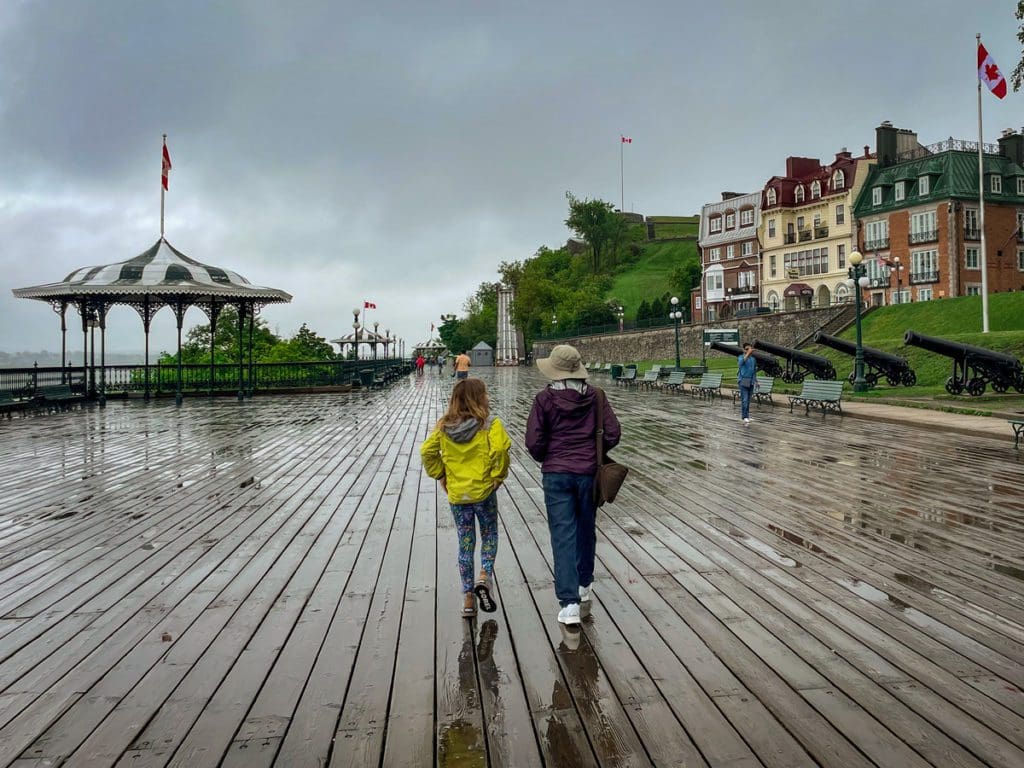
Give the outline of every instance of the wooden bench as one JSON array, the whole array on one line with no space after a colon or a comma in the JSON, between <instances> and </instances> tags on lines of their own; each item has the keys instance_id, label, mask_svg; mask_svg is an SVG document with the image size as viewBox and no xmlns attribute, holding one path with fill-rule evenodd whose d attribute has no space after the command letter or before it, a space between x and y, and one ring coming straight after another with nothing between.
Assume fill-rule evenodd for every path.
<instances>
[{"instance_id":1,"label":"wooden bench","mask_svg":"<svg viewBox=\"0 0 1024 768\"><path fill-rule=\"evenodd\" d=\"M752 395L752 399L759 403L767 403L773 405L772 393L775 380L771 377L756 376L757 384ZM739 386L733 393L733 400L734 404L738 401L740 394Z\"/></svg>"},{"instance_id":2,"label":"wooden bench","mask_svg":"<svg viewBox=\"0 0 1024 768\"><path fill-rule=\"evenodd\" d=\"M835 410L841 413L841 401L843 382L811 379L804 381L801 393L795 396L789 396L790 408L791 413L795 404L805 404L805 413L809 413L809 409L812 405L821 408L824 415L827 410Z\"/></svg>"},{"instance_id":3,"label":"wooden bench","mask_svg":"<svg viewBox=\"0 0 1024 768\"><path fill-rule=\"evenodd\" d=\"M638 385L648 388L652 386L656 386L659 378L659 371L652 369L647 371L646 371L642 380L638 381Z\"/></svg>"},{"instance_id":4,"label":"wooden bench","mask_svg":"<svg viewBox=\"0 0 1024 768\"><path fill-rule=\"evenodd\" d=\"M678 392L685 391L685 373L682 371L672 371L669 375L667 379L663 381L658 385L661 390L668 390Z\"/></svg>"},{"instance_id":5,"label":"wooden bench","mask_svg":"<svg viewBox=\"0 0 1024 768\"><path fill-rule=\"evenodd\" d=\"M712 399L716 396L721 396L721 386L723 374L719 373L704 373L698 383L691 386L690 390L691 396L699 395L702 398L707 398Z\"/></svg>"},{"instance_id":6,"label":"wooden bench","mask_svg":"<svg viewBox=\"0 0 1024 768\"><path fill-rule=\"evenodd\" d=\"M1015 449L1019 449L1019 446L1022 436L1024 436L1024 419L1010 419L1008 422L1013 430L1015 438Z\"/></svg>"},{"instance_id":7,"label":"wooden bench","mask_svg":"<svg viewBox=\"0 0 1024 768\"><path fill-rule=\"evenodd\" d=\"M616 378L616 385L620 385L631 386L636 384L637 368L625 368L622 372L622 374Z\"/></svg>"},{"instance_id":8,"label":"wooden bench","mask_svg":"<svg viewBox=\"0 0 1024 768\"><path fill-rule=\"evenodd\" d=\"M704 365L697 365L695 366L682 366L680 370L687 376L691 377L702 376L707 372L707 367Z\"/></svg>"},{"instance_id":9,"label":"wooden bench","mask_svg":"<svg viewBox=\"0 0 1024 768\"><path fill-rule=\"evenodd\" d=\"M51 385L39 387L35 390L33 400L39 406L48 410L65 408L81 403L83 397L73 392L70 385Z\"/></svg>"}]
</instances>

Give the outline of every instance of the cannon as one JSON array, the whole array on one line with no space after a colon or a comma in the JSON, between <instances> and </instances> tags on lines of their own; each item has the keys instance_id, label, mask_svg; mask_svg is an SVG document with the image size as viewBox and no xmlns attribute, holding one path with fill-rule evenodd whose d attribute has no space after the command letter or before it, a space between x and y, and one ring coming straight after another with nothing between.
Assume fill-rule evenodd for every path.
<instances>
[{"instance_id":1,"label":"cannon","mask_svg":"<svg viewBox=\"0 0 1024 768\"><path fill-rule=\"evenodd\" d=\"M779 363L775 356L766 352L754 349L751 355L755 358L757 365L757 370L761 371L768 376L775 378L784 376L784 369ZM714 350L738 357L742 354L742 348L731 344L716 341L710 343L709 347Z\"/></svg>"},{"instance_id":2,"label":"cannon","mask_svg":"<svg viewBox=\"0 0 1024 768\"><path fill-rule=\"evenodd\" d=\"M953 362L952 375L945 381L945 388L950 394L958 395L965 391L972 396L980 396L985 392L987 384L991 383L993 390L1003 394L1012 386L1019 392L1024 392L1024 368L1019 359L1012 355L944 339L922 335L908 329L904 335L904 344L917 347L951 358Z\"/></svg>"},{"instance_id":3,"label":"cannon","mask_svg":"<svg viewBox=\"0 0 1024 768\"><path fill-rule=\"evenodd\" d=\"M903 385L912 387L917 381L916 374L910 367L906 359L885 351L862 345L863 360L865 365L869 370L865 372L865 378L870 386L874 386L883 374L891 386ZM815 334L814 342L855 357L856 353L856 345L848 341L819 331ZM855 369L849 376L850 384L854 383L856 372Z\"/></svg>"},{"instance_id":4,"label":"cannon","mask_svg":"<svg viewBox=\"0 0 1024 768\"><path fill-rule=\"evenodd\" d=\"M831 361L824 357L760 340L756 340L753 344L754 348L781 357L787 361L786 367L780 377L786 382L802 382L808 372L812 374L818 379L833 381L836 377L836 373Z\"/></svg>"}]
</instances>

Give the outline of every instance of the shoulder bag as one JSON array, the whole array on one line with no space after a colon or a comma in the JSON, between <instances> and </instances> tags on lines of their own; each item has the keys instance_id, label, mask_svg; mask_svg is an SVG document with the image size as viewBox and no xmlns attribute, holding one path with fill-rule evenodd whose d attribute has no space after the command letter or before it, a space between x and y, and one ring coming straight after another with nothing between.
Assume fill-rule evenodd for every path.
<instances>
[{"instance_id":1,"label":"shoulder bag","mask_svg":"<svg viewBox=\"0 0 1024 768\"><path fill-rule=\"evenodd\" d=\"M606 396L602 389L595 386L597 415L596 443L597 469L594 481L594 500L597 507L614 501L628 473L628 468L606 457L603 444L604 424L604 409L606 401Z\"/></svg>"}]
</instances>

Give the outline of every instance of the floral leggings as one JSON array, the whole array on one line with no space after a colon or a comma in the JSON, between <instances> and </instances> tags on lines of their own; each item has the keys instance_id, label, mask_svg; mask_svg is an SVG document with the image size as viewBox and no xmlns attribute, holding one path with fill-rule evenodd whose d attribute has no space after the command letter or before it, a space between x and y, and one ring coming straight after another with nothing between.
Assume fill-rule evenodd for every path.
<instances>
[{"instance_id":1,"label":"floral leggings","mask_svg":"<svg viewBox=\"0 0 1024 768\"><path fill-rule=\"evenodd\" d=\"M479 521L481 544L481 566L489 579L493 577L493 571L498 541L496 493L492 493L486 500L468 504L450 504L459 538L459 566L463 593L470 593L474 588L474 562L476 538L476 526L475 521Z\"/></svg>"}]
</instances>

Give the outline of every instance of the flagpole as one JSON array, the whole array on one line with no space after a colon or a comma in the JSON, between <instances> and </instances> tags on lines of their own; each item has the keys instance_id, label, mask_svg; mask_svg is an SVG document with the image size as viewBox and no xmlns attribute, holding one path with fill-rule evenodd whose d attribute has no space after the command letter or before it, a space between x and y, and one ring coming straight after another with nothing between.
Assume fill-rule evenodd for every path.
<instances>
[{"instance_id":1,"label":"flagpole","mask_svg":"<svg viewBox=\"0 0 1024 768\"><path fill-rule=\"evenodd\" d=\"M163 133L163 150L161 154L161 160L162 168L160 190L161 188L160 209L160 236L163 240L165 231L165 191L163 180L163 176L166 171L163 167L164 158L164 154L166 151L166 141L167 135Z\"/></svg>"},{"instance_id":2,"label":"flagpole","mask_svg":"<svg viewBox=\"0 0 1024 768\"><path fill-rule=\"evenodd\" d=\"M983 148L982 105L982 84L980 78L977 85L978 115L978 132L979 136L978 147L979 208L981 288L982 310L982 333L989 333L988 288L986 243L985 226L984 183ZM976 33L977 48L981 46L980 33ZM951 264L951 269L955 267Z\"/></svg>"},{"instance_id":3,"label":"flagpole","mask_svg":"<svg viewBox=\"0 0 1024 768\"><path fill-rule=\"evenodd\" d=\"M624 202L624 141L620 134L620 210L625 213Z\"/></svg>"}]
</instances>

